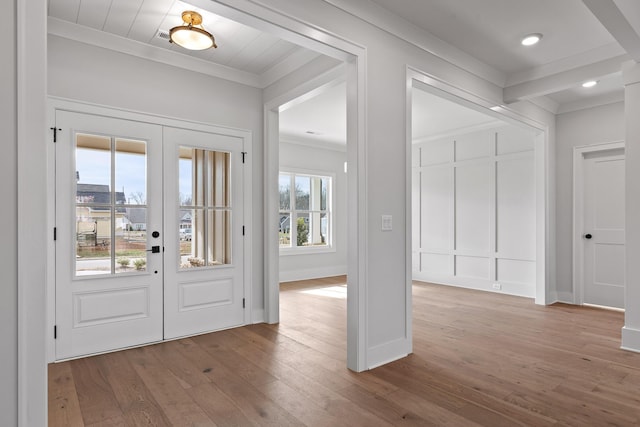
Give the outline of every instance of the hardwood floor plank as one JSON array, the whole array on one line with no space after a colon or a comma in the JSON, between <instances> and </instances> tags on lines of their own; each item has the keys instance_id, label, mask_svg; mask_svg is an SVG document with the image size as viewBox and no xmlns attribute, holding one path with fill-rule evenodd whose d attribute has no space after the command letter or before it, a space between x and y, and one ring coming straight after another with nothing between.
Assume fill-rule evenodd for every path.
<instances>
[{"instance_id":1,"label":"hardwood floor plank","mask_svg":"<svg viewBox=\"0 0 640 427\"><path fill-rule=\"evenodd\" d=\"M83 425L82 416L70 362L65 362L56 364L50 364L48 368L49 387L48 400L48 425L52 427L63 426L79 426Z\"/></svg>"},{"instance_id":2,"label":"hardwood floor plank","mask_svg":"<svg viewBox=\"0 0 640 427\"><path fill-rule=\"evenodd\" d=\"M155 355L153 350L148 347L126 350L126 354L135 370L158 403L162 408L166 416L173 425L217 426L189 396L184 390L180 383Z\"/></svg>"},{"instance_id":3,"label":"hardwood floor plank","mask_svg":"<svg viewBox=\"0 0 640 427\"><path fill-rule=\"evenodd\" d=\"M623 313L569 305L537 306L530 299L415 282L413 288L413 355L361 374L346 370L346 305L344 277L281 284L281 323L277 325L260 324L177 340L152 346L51 365L49 369L49 417L51 426L215 425L220 426L447 426L640 426L640 354L619 350Z\"/></svg>"},{"instance_id":4,"label":"hardwood floor plank","mask_svg":"<svg viewBox=\"0 0 640 427\"><path fill-rule=\"evenodd\" d=\"M171 423L164 413L162 409L135 370L127 357L126 352L116 352L103 360L103 367L105 376L113 391L114 395L122 410L124 420L127 425L137 425L170 426Z\"/></svg>"},{"instance_id":5,"label":"hardwood floor plank","mask_svg":"<svg viewBox=\"0 0 640 427\"><path fill-rule=\"evenodd\" d=\"M105 355L100 355L87 358L79 359L70 362L82 414L84 424L89 425L101 423L111 419L118 419L123 416L122 411L116 400L112 390L101 368L101 361L109 356Z\"/></svg>"}]
</instances>

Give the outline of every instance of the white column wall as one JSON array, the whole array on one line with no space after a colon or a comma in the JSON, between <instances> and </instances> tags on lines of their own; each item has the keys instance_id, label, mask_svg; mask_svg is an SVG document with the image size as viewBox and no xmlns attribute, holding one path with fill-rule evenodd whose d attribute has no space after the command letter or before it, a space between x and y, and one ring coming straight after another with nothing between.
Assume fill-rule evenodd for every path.
<instances>
[{"instance_id":1,"label":"white column wall","mask_svg":"<svg viewBox=\"0 0 640 427\"><path fill-rule=\"evenodd\" d=\"M281 141L280 146L280 168L289 170L314 171L330 173L333 175L333 189L334 193L332 198L335 203L332 207L333 235L333 250L329 252L306 254L297 253L293 254L280 254L280 282L309 279L347 274L347 176L344 170L344 163L346 159L346 151L331 149L324 149L320 147L312 147L306 144L287 142Z\"/></svg>"},{"instance_id":2,"label":"white column wall","mask_svg":"<svg viewBox=\"0 0 640 427\"><path fill-rule=\"evenodd\" d=\"M611 104L561 114L557 115L556 176L556 190L557 194L556 217L557 232L556 236L557 282L557 299L564 302L573 303L574 297L572 284L573 254L573 158L575 147L625 140L624 107L623 101Z\"/></svg>"},{"instance_id":3,"label":"white column wall","mask_svg":"<svg viewBox=\"0 0 640 427\"><path fill-rule=\"evenodd\" d=\"M640 181L640 168L633 166L640 163L640 63L627 63L623 69L623 77L625 85L625 121L626 125L625 138L625 154L626 166L625 170L626 216L626 228L625 232L626 248L626 255L625 324L622 330L622 348L640 352L640 289L640 230L640 193L637 186Z\"/></svg>"},{"instance_id":4,"label":"white column wall","mask_svg":"<svg viewBox=\"0 0 640 427\"><path fill-rule=\"evenodd\" d=\"M2 179L0 187L0 198L4 203L2 214L3 222L6 226L3 232L3 243L0 247L0 271L2 271L2 286L0 286L0 338L3 344L0 348L0 425L7 426L17 425L18 421L18 311L17 307L18 277L17 225L18 221L17 194L17 106L16 90L17 84L16 43L16 1L9 1L4 4L3 12L0 16L0 39L4 41L0 47L4 63L0 70L0 115L4 132L3 154L0 158L0 168Z\"/></svg>"},{"instance_id":5,"label":"white column wall","mask_svg":"<svg viewBox=\"0 0 640 427\"><path fill-rule=\"evenodd\" d=\"M413 147L413 263L413 279L475 289L501 292L533 298L536 294L536 197L535 184L534 133L511 126L505 126L415 143Z\"/></svg>"}]
</instances>

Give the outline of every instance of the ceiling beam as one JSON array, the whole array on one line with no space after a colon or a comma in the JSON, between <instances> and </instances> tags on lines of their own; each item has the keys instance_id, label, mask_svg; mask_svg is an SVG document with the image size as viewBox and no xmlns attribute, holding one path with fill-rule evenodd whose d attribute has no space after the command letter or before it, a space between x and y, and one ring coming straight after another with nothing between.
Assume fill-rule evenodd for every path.
<instances>
[{"instance_id":1,"label":"ceiling beam","mask_svg":"<svg viewBox=\"0 0 640 427\"><path fill-rule=\"evenodd\" d=\"M583 82L589 80L597 80L621 71L621 64L629 58L628 54L616 57L561 72L507 87L503 89L503 101L508 104L541 96L557 92L574 87Z\"/></svg>"},{"instance_id":2,"label":"ceiling beam","mask_svg":"<svg viewBox=\"0 0 640 427\"><path fill-rule=\"evenodd\" d=\"M633 28L640 26L635 16L640 15L640 3L636 0L582 0L585 5L595 16L618 42L636 62L640 62L640 28ZM633 20L631 23L629 19Z\"/></svg>"}]
</instances>

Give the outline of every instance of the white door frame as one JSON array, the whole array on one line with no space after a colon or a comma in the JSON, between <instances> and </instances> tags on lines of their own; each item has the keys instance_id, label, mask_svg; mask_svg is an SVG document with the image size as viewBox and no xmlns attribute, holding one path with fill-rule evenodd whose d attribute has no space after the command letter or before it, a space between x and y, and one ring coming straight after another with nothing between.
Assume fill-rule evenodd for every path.
<instances>
[{"instance_id":1,"label":"white door frame","mask_svg":"<svg viewBox=\"0 0 640 427\"><path fill-rule=\"evenodd\" d=\"M406 162L407 220L407 235L411 237L411 171L411 155L412 133L411 119L412 115L411 92L414 87L418 88L456 103L521 127L526 127L540 132L535 138L535 157L536 193L536 281L535 304L545 305L553 302L548 286L551 281L550 260L548 256L553 253L551 247L553 240L550 235L553 212L549 211L551 192L549 187L553 184L548 176L550 151L549 147L548 126L527 117L503 105L498 105L476 94L450 84L417 68L407 66L406 103L407 118ZM407 238L407 278L412 278L411 238ZM412 294L409 287L408 295ZM408 310L409 317L412 310ZM408 286L412 283L409 279Z\"/></svg>"},{"instance_id":2,"label":"white door frame","mask_svg":"<svg viewBox=\"0 0 640 427\"><path fill-rule=\"evenodd\" d=\"M252 131L238 129L210 124L130 111L124 109L99 106L94 104L54 97L48 97L48 116L50 123L54 123L56 110L62 110L141 122L176 128L212 133L231 135L243 139L244 152L247 152L243 184L244 224L251 224L252 218L252 187L251 183L252 171L251 163L252 155ZM52 240L47 243L47 307L46 362L55 362L55 341L52 333L55 322L55 245ZM244 291L247 307L244 313L244 324L253 324L253 312L249 308L253 302L252 289L253 281L251 263L252 233L247 233L244 237ZM48 154L47 167L47 190L49 195L55 194L55 168L54 147L52 143L46 147ZM48 223L55 224L55 200L53 196L47 198L47 211Z\"/></svg>"},{"instance_id":3,"label":"white door frame","mask_svg":"<svg viewBox=\"0 0 640 427\"><path fill-rule=\"evenodd\" d=\"M624 149L625 145L623 141L610 142L590 145L574 147L573 152L573 252L573 272L572 277L573 299L573 304L584 305L584 240L582 236L584 225L584 160L586 154L610 151L615 150Z\"/></svg>"},{"instance_id":4,"label":"white door frame","mask_svg":"<svg viewBox=\"0 0 640 427\"><path fill-rule=\"evenodd\" d=\"M265 271L265 320L269 323L279 323L279 246L278 229L271 224L277 224L279 216L278 189L279 161L279 113L294 105L311 92L320 92L333 86L338 82L346 80L347 86L347 133L348 191L347 222L348 226L347 247L347 368L359 372L369 368L366 355L366 276L366 204L364 126L364 66L358 66L366 59L363 51L357 58L352 58L342 65L332 69L282 94L264 104L265 164L265 210L266 214L264 235Z\"/></svg>"}]
</instances>

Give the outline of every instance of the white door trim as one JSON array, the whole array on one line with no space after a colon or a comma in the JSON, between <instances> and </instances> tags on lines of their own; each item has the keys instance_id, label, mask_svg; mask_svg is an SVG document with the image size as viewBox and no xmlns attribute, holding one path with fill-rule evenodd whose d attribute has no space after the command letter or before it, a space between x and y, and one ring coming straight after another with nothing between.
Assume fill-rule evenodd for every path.
<instances>
[{"instance_id":1,"label":"white door trim","mask_svg":"<svg viewBox=\"0 0 640 427\"><path fill-rule=\"evenodd\" d=\"M411 131L411 113L410 92L412 87L418 87L430 93L521 127L524 126L541 132L535 139L536 211L536 280L535 303L543 305L554 302L551 298L552 293L548 288L548 284L553 281L553 275L551 269L552 261L549 257L553 252L552 247L555 243L550 231L554 222L553 213L550 208L553 204L551 198L553 182L550 177L549 166L550 151L549 144L549 127L503 105L496 106L495 103L471 92L453 85L412 66L407 66L407 137L406 144L407 158L406 162L407 176L407 234L411 237L411 146L412 142ZM407 277L411 278L412 273L411 264L411 239L407 238Z\"/></svg>"},{"instance_id":2,"label":"white door trim","mask_svg":"<svg viewBox=\"0 0 640 427\"><path fill-rule=\"evenodd\" d=\"M194 121L185 120L115 108L55 97L48 97L47 110L49 122L54 124L56 110L68 111L142 122L164 126L213 133L220 133L237 137L243 140L244 151L247 152L244 170L243 188L244 200L244 225L249 226L252 222L252 187L251 183L252 135L251 131ZM47 243L47 258L49 266L47 273L46 362L55 362L55 341L53 337L53 327L55 320L55 247L52 240ZM247 308L244 313L244 324L253 324L253 314L251 309L253 300L252 291L252 277L251 260L252 234L249 228L244 238L244 291ZM53 155L54 148L51 143L47 148L48 155L47 166L47 188L48 194L54 194L55 172L55 159ZM47 197L47 213L48 223L55 224L55 197Z\"/></svg>"},{"instance_id":3,"label":"white door trim","mask_svg":"<svg viewBox=\"0 0 640 427\"><path fill-rule=\"evenodd\" d=\"M624 141L611 142L582 146L574 147L573 152L573 241L572 249L573 255L572 290L573 288L573 303L581 306L584 302L584 240L582 237L582 233L584 226L584 158L586 154L601 152L619 149L624 149L625 145Z\"/></svg>"}]
</instances>

